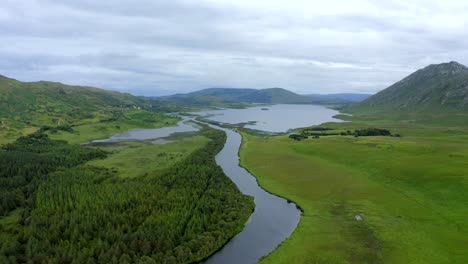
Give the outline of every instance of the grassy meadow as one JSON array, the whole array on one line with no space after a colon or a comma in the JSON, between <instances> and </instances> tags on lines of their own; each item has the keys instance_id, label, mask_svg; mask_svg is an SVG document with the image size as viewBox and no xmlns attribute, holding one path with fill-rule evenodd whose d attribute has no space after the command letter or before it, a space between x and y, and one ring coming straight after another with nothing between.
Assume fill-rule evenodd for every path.
<instances>
[{"instance_id":1,"label":"grassy meadow","mask_svg":"<svg viewBox=\"0 0 468 264\"><path fill-rule=\"evenodd\" d=\"M196 150L205 146L210 139L199 135L192 137L182 139L162 145L139 142L124 142L116 144L111 144L106 147L100 145L100 148L112 153L105 159L89 161L87 165L103 167L115 170L117 174L120 178L137 177L156 173L160 173L181 161Z\"/></svg>"},{"instance_id":2,"label":"grassy meadow","mask_svg":"<svg viewBox=\"0 0 468 264\"><path fill-rule=\"evenodd\" d=\"M380 119L370 120L354 118L353 122L324 124L323 126L341 130L371 127L387 128L403 137L377 137L323 136L318 139L311 138L300 141L292 140L286 136L264 137L243 133L243 145L241 149L241 163L258 178L260 184L267 190L295 201L304 211L300 223L290 238L271 254L263 259L261 263L468 263L468 224L467 220L468 182L468 129L463 126L450 126Z\"/></svg>"}]
</instances>

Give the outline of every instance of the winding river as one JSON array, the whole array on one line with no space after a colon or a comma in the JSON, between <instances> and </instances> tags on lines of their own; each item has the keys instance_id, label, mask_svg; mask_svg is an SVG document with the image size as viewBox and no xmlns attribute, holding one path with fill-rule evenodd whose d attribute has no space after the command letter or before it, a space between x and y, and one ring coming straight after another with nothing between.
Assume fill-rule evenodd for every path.
<instances>
[{"instance_id":1,"label":"winding river","mask_svg":"<svg viewBox=\"0 0 468 264\"><path fill-rule=\"evenodd\" d=\"M225 173L238 187L242 193L253 196L255 200L255 209L244 229L231 240L219 251L207 259L205 263L214 264L221 263L225 264L236 263L257 263L260 258L270 253L292 234L300 219L301 212L295 204L275 195L269 193L259 186L255 177L244 168L239 165L239 154L242 138L240 134L232 130L213 125L209 125L213 128L223 130L227 135L227 140L224 147L216 157L217 164L222 167ZM197 114L218 122L233 124L249 122L254 122L244 127L269 132L285 132L290 129L320 124L326 122L341 122L332 117L340 112L322 106L310 105L289 105L279 104L268 106L261 106L243 109L227 109L204 111Z\"/></svg>"},{"instance_id":2,"label":"winding river","mask_svg":"<svg viewBox=\"0 0 468 264\"><path fill-rule=\"evenodd\" d=\"M239 165L239 151L242 140L241 135L235 131L210 124L206 124L213 128L223 130L227 135L227 140L222 150L217 154L216 159L217 164L222 167L225 173L238 187L241 192L254 197L256 207L249 220L242 231L233 238L222 248L214 254L206 259L203 263L214 264L244 263L242 264L256 263L261 257L270 253L292 234L300 219L301 212L295 204L275 195L268 193L258 185L256 178L245 169ZM321 106L305 105L275 105L267 107L257 107L245 109L223 109L196 113L216 121L233 124L244 122L255 121L254 124L249 124L250 128L270 132L285 132L292 128L314 125L330 121L339 121L333 118L338 112ZM154 129L137 129L121 134L117 134L107 139L97 140L90 143L111 142L129 140L154 140L172 135L174 133L196 131L200 128L189 122L192 118L184 118L177 126Z\"/></svg>"},{"instance_id":3,"label":"winding river","mask_svg":"<svg viewBox=\"0 0 468 264\"><path fill-rule=\"evenodd\" d=\"M217 164L222 167L225 173L238 187L242 193L255 197L255 210L243 230L230 241L219 251L206 260L205 263L221 263L226 264L233 263L256 263L262 256L266 255L272 251L293 232L299 221L301 212L294 203L289 202L284 199L269 193L262 189L257 183L256 178L245 169L239 166L239 158L238 153L242 140L241 135L231 130L222 128L217 126L210 125L211 127L225 131L227 135L227 140L224 147L216 157Z\"/></svg>"}]
</instances>

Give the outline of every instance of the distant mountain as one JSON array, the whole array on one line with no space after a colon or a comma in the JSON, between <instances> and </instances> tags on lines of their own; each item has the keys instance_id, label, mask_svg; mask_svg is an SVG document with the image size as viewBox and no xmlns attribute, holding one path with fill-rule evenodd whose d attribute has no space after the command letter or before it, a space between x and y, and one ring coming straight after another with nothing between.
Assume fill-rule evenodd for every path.
<instances>
[{"instance_id":1,"label":"distant mountain","mask_svg":"<svg viewBox=\"0 0 468 264\"><path fill-rule=\"evenodd\" d=\"M65 85L60 83L43 81L35 82L22 82L0 75L0 113L1 129L5 126L11 127L24 125L33 126L54 125L69 124L79 120L92 119L97 119L111 117L115 111L123 107L141 107L145 104L151 104L147 98L133 96L129 94L109 91L91 87Z\"/></svg>"},{"instance_id":2,"label":"distant mountain","mask_svg":"<svg viewBox=\"0 0 468 264\"><path fill-rule=\"evenodd\" d=\"M238 98L242 96L256 91L255 89L241 88L210 88L201 90L184 94L178 94L167 96L155 97L151 97L154 99L166 104L169 103L186 106L213 106L220 105L228 103L237 103L239 102Z\"/></svg>"},{"instance_id":3,"label":"distant mountain","mask_svg":"<svg viewBox=\"0 0 468 264\"><path fill-rule=\"evenodd\" d=\"M435 113L439 112L460 111L468 111L468 67L453 61L452 62L428 66L419 70L400 81L359 103L351 105L347 108L350 111L366 112L364 111L383 112L393 111L402 112L430 112Z\"/></svg>"},{"instance_id":4,"label":"distant mountain","mask_svg":"<svg viewBox=\"0 0 468 264\"><path fill-rule=\"evenodd\" d=\"M316 98L312 98L297 94L282 88L270 88L266 89L256 90L250 93L240 96L238 100L251 103L278 103L293 104L306 103L304 104L316 102Z\"/></svg>"},{"instance_id":5,"label":"distant mountain","mask_svg":"<svg viewBox=\"0 0 468 264\"><path fill-rule=\"evenodd\" d=\"M351 93L337 93L335 94L309 94L305 95L308 96L318 98L322 98L331 100L335 100L338 102L342 103L346 103L359 102L364 100L373 95L371 94Z\"/></svg>"},{"instance_id":6,"label":"distant mountain","mask_svg":"<svg viewBox=\"0 0 468 264\"><path fill-rule=\"evenodd\" d=\"M336 103L335 100L326 98L300 95L282 88L253 89L243 88L211 88L185 94L178 94L170 96L157 97L156 99L165 102L169 102L189 105L208 106L237 103L271 103L276 104L280 103L289 104L329 104Z\"/></svg>"}]
</instances>

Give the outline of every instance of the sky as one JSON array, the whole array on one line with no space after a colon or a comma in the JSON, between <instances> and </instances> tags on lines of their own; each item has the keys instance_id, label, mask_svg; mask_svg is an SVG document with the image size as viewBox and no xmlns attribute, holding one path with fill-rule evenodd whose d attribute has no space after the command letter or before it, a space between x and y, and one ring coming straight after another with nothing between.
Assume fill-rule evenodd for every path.
<instances>
[{"instance_id":1,"label":"sky","mask_svg":"<svg viewBox=\"0 0 468 264\"><path fill-rule=\"evenodd\" d=\"M254 88L282 87L298 93L374 93L405 77L412 72L429 64L453 61L468 65L468 1L404 0L366 0L343 1L287 0L99 0L2 0L0 7L0 74L24 81L48 80L72 84L93 86L141 95L163 95L188 92L211 87L231 87Z\"/></svg>"}]
</instances>

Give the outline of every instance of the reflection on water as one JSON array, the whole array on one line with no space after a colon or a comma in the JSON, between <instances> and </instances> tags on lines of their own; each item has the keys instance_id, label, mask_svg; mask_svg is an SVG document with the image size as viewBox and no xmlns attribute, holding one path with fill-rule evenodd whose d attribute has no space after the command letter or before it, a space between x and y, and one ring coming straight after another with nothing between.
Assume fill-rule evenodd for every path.
<instances>
[{"instance_id":1,"label":"reflection on water","mask_svg":"<svg viewBox=\"0 0 468 264\"><path fill-rule=\"evenodd\" d=\"M266 255L272 251L293 232L299 221L301 213L294 203L291 203L282 198L271 194L262 189L257 183L256 178L245 169L239 166L239 160L238 153L242 140L240 134L230 130L211 125L213 127L225 131L227 135L227 140L224 147L216 157L217 164L221 166L226 174L238 187L242 193L255 197L255 210L250 219L242 231L231 240L219 251L205 261L205 263L218 263L229 264L246 263L244 264L255 263L263 256Z\"/></svg>"},{"instance_id":2,"label":"reflection on water","mask_svg":"<svg viewBox=\"0 0 468 264\"><path fill-rule=\"evenodd\" d=\"M210 115L208 119L223 123L235 124L248 122L251 121L256 121L256 124L249 124L244 127L248 128L271 132L287 132L289 129L321 124L327 122L340 122L342 121L332 117L340 112L322 106L314 105L295 105L279 104L277 105L272 105L267 107L261 106L244 109L232 109L212 110L199 112L195 113L203 116Z\"/></svg>"}]
</instances>

